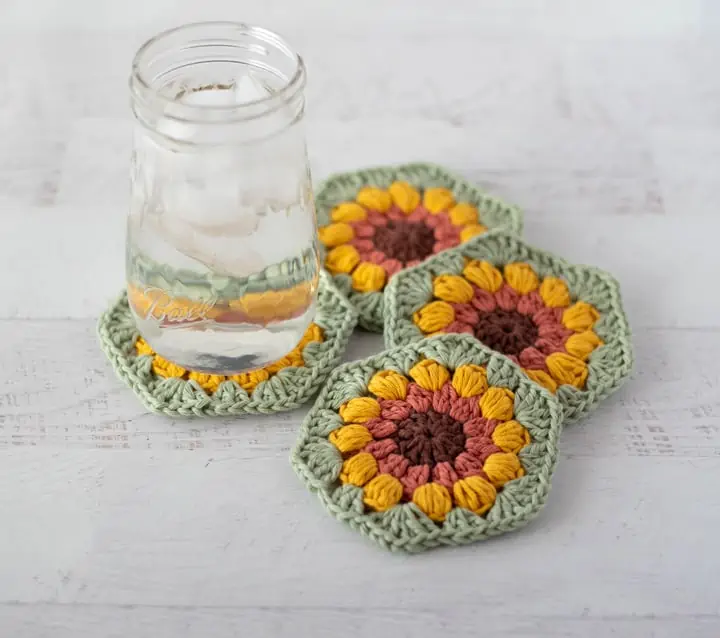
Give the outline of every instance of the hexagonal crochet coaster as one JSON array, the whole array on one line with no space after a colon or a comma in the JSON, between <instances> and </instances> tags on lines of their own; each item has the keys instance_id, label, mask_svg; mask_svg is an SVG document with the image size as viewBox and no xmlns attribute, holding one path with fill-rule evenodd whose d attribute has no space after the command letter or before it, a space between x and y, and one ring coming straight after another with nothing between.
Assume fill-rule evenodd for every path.
<instances>
[{"instance_id":1,"label":"hexagonal crochet coaster","mask_svg":"<svg viewBox=\"0 0 720 638\"><path fill-rule=\"evenodd\" d=\"M555 463L562 409L552 394L529 380L515 364L466 335L446 335L393 349L367 359L343 365L333 373L304 422L290 462L311 491L316 492L331 514L387 549L417 552L443 545L461 545L504 533L524 524L537 514L546 500Z\"/></svg>"},{"instance_id":2,"label":"hexagonal crochet coaster","mask_svg":"<svg viewBox=\"0 0 720 638\"><path fill-rule=\"evenodd\" d=\"M357 321L357 314L352 306L333 284L326 273L321 273L317 312L313 322L296 348L282 359L260 370L228 377L188 371L160 357L139 336L125 294L99 319L98 328L100 341L118 376L126 382L149 410L172 416L220 416L253 413L272 413L291 410L307 402L317 391L339 361Z\"/></svg>"},{"instance_id":3,"label":"hexagonal crochet coaster","mask_svg":"<svg viewBox=\"0 0 720 638\"><path fill-rule=\"evenodd\" d=\"M370 169L336 175L326 181L316 197L320 240L324 247L323 258L325 267L332 273L337 284L359 311L359 325L369 330L381 333L384 323L383 298L382 292L388 280L402 269L419 263L430 255L454 246L488 229L503 228L516 233L521 232L522 218L519 210L492 197L440 167L427 164L410 164L401 166Z\"/></svg>"},{"instance_id":4,"label":"hexagonal crochet coaster","mask_svg":"<svg viewBox=\"0 0 720 638\"><path fill-rule=\"evenodd\" d=\"M568 422L581 417L621 385L631 371L633 360L630 329L622 307L618 284L608 273L593 267L572 265L560 258L532 247L510 234L494 231L437 256L415 268L404 271L392 280L386 292L385 343L389 347L411 343L436 333L469 333L520 365L528 376L558 396Z\"/></svg>"}]
</instances>

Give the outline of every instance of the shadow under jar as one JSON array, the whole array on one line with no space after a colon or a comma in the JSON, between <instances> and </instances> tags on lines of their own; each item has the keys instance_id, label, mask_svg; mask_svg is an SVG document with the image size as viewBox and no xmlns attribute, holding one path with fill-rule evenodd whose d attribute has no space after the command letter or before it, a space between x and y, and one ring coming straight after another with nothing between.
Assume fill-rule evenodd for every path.
<instances>
[{"instance_id":1,"label":"shadow under jar","mask_svg":"<svg viewBox=\"0 0 720 638\"><path fill-rule=\"evenodd\" d=\"M302 60L276 33L238 23L197 23L167 31L148 41L135 56L130 84L135 126L131 173L131 201L127 229L126 269L129 303L141 334L157 353L185 368L217 374L237 373L265 366L292 351L315 316L319 262L314 206L303 125L305 72Z\"/></svg>"}]
</instances>

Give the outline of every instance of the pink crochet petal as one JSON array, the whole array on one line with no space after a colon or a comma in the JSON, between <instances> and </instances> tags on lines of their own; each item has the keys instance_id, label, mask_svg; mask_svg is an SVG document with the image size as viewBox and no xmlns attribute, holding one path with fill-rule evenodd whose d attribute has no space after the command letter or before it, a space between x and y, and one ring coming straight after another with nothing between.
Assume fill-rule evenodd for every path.
<instances>
[{"instance_id":1,"label":"pink crochet petal","mask_svg":"<svg viewBox=\"0 0 720 638\"><path fill-rule=\"evenodd\" d=\"M399 208L393 205L386 214L388 218L395 221L404 220L407 218L407 215Z\"/></svg>"},{"instance_id":2,"label":"pink crochet petal","mask_svg":"<svg viewBox=\"0 0 720 638\"><path fill-rule=\"evenodd\" d=\"M538 330L538 337L562 342L564 343L573 332L562 325L558 323L549 323L545 324L539 325Z\"/></svg>"},{"instance_id":3,"label":"pink crochet petal","mask_svg":"<svg viewBox=\"0 0 720 638\"><path fill-rule=\"evenodd\" d=\"M434 411L444 414L448 414L453 404L458 397L451 383L448 382L444 384L440 390L433 393L433 400L432 407Z\"/></svg>"},{"instance_id":4,"label":"pink crochet petal","mask_svg":"<svg viewBox=\"0 0 720 638\"><path fill-rule=\"evenodd\" d=\"M390 277L398 273L403 267L402 263L396 259L385 259L380 265L385 269L389 277Z\"/></svg>"},{"instance_id":5,"label":"pink crochet petal","mask_svg":"<svg viewBox=\"0 0 720 638\"><path fill-rule=\"evenodd\" d=\"M443 329L443 333L444 332L451 334L474 334L473 328L468 324L455 320L450 325Z\"/></svg>"},{"instance_id":6,"label":"pink crochet petal","mask_svg":"<svg viewBox=\"0 0 720 638\"><path fill-rule=\"evenodd\" d=\"M416 488L428 482L430 475L430 469L428 465L416 465L414 466L410 466L405 474L400 480L403 485L405 499L412 500L412 494Z\"/></svg>"},{"instance_id":7,"label":"pink crochet petal","mask_svg":"<svg viewBox=\"0 0 720 638\"><path fill-rule=\"evenodd\" d=\"M397 424L391 420L380 418L376 418L368 421L364 424L370 432L375 440L383 439L392 435L397 431Z\"/></svg>"},{"instance_id":8,"label":"pink crochet petal","mask_svg":"<svg viewBox=\"0 0 720 638\"><path fill-rule=\"evenodd\" d=\"M449 462L440 462L433 467L432 475L433 481L442 485L452 493L452 488L454 484L459 478L457 473Z\"/></svg>"},{"instance_id":9,"label":"pink crochet petal","mask_svg":"<svg viewBox=\"0 0 720 638\"><path fill-rule=\"evenodd\" d=\"M376 227L382 226L386 226L388 222L388 218L383 214L376 211L368 211L367 222L371 224Z\"/></svg>"},{"instance_id":10,"label":"pink crochet petal","mask_svg":"<svg viewBox=\"0 0 720 638\"><path fill-rule=\"evenodd\" d=\"M545 307L545 304L537 291L532 291L532 292L522 295L518 301L517 308L518 312L532 316L533 315L540 310Z\"/></svg>"},{"instance_id":11,"label":"pink crochet petal","mask_svg":"<svg viewBox=\"0 0 720 638\"><path fill-rule=\"evenodd\" d=\"M417 412L425 413L432 407L432 392L424 389L414 383L410 383L408 386L406 400L409 405Z\"/></svg>"},{"instance_id":12,"label":"pink crochet petal","mask_svg":"<svg viewBox=\"0 0 720 638\"><path fill-rule=\"evenodd\" d=\"M391 439L384 439L377 441L373 441L367 444L362 450L373 455L377 460L381 460L387 457L389 454L397 452L398 447L395 441Z\"/></svg>"},{"instance_id":13,"label":"pink crochet petal","mask_svg":"<svg viewBox=\"0 0 720 638\"><path fill-rule=\"evenodd\" d=\"M489 292L473 286L474 290L474 296L470 303L476 309L481 312L490 312L496 309L497 304L494 295Z\"/></svg>"},{"instance_id":14,"label":"pink crochet petal","mask_svg":"<svg viewBox=\"0 0 720 638\"><path fill-rule=\"evenodd\" d=\"M546 355L534 347L529 347L520 352L518 357L520 365L524 368L535 370L541 370L545 369L545 363Z\"/></svg>"},{"instance_id":15,"label":"pink crochet petal","mask_svg":"<svg viewBox=\"0 0 720 638\"><path fill-rule=\"evenodd\" d=\"M533 314L533 319L538 326L561 324L563 309L561 308L551 308L545 307Z\"/></svg>"},{"instance_id":16,"label":"pink crochet petal","mask_svg":"<svg viewBox=\"0 0 720 638\"><path fill-rule=\"evenodd\" d=\"M398 422L407 419L413 411L413 407L409 402L402 400L379 399L379 403L381 407L381 417L384 419Z\"/></svg>"},{"instance_id":17,"label":"pink crochet petal","mask_svg":"<svg viewBox=\"0 0 720 638\"><path fill-rule=\"evenodd\" d=\"M463 423L466 421L480 417L481 413L478 403L478 397L458 397L451 407L449 414L452 418L459 422Z\"/></svg>"},{"instance_id":18,"label":"pink crochet petal","mask_svg":"<svg viewBox=\"0 0 720 638\"><path fill-rule=\"evenodd\" d=\"M482 467L484 462L467 452L463 452L456 457L454 464L455 469L461 478L465 478L469 476L481 476L485 477Z\"/></svg>"},{"instance_id":19,"label":"pink crochet petal","mask_svg":"<svg viewBox=\"0 0 720 638\"><path fill-rule=\"evenodd\" d=\"M385 474L389 474L399 479L401 479L407 472L409 465L409 461L402 455L393 453L378 461L379 472Z\"/></svg>"},{"instance_id":20,"label":"pink crochet petal","mask_svg":"<svg viewBox=\"0 0 720 638\"><path fill-rule=\"evenodd\" d=\"M428 215L427 211L421 207L417 207L411 214L407 216L408 221L415 222L423 222L427 219Z\"/></svg>"},{"instance_id":21,"label":"pink crochet petal","mask_svg":"<svg viewBox=\"0 0 720 638\"><path fill-rule=\"evenodd\" d=\"M354 233L355 237L360 238L370 238L374 236L376 228L372 224L367 221L359 221L351 223Z\"/></svg>"},{"instance_id":22,"label":"pink crochet petal","mask_svg":"<svg viewBox=\"0 0 720 638\"><path fill-rule=\"evenodd\" d=\"M375 248L373 241L368 239L356 238L350 241L350 245L354 246L359 252L363 252L368 253L372 252Z\"/></svg>"},{"instance_id":23,"label":"pink crochet petal","mask_svg":"<svg viewBox=\"0 0 720 638\"><path fill-rule=\"evenodd\" d=\"M535 347L546 356L558 352L566 352L565 345L564 346L565 340L542 338L537 340Z\"/></svg>"},{"instance_id":24,"label":"pink crochet petal","mask_svg":"<svg viewBox=\"0 0 720 638\"><path fill-rule=\"evenodd\" d=\"M454 247L458 245L459 241L460 240L448 238L436 242L433 248L433 253L437 254L438 253L443 251Z\"/></svg>"},{"instance_id":25,"label":"pink crochet petal","mask_svg":"<svg viewBox=\"0 0 720 638\"><path fill-rule=\"evenodd\" d=\"M466 421L463 425L463 431L466 437L482 437L489 438L499 422L494 419L487 419L483 417L478 417Z\"/></svg>"},{"instance_id":26,"label":"pink crochet petal","mask_svg":"<svg viewBox=\"0 0 720 638\"><path fill-rule=\"evenodd\" d=\"M474 326L479 320L479 315L477 310L469 303L452 303L451 305L455 312L455 320Z\"/></svg>"},{"instance_id":27,"label":"pink crochet petal","mask_svg":"<svg viewBox=\"0 0 720 638\"><path fill-rule=\"evenodd\" d=\"M503 451L489 439L485 437L473 437L466 440L466 449L469 454L483 463L490 455L499 452Z\"/></svg>"},{"instance_id":28,"label":"pink crochet petal","mask_svg":"<svg viewBox=\"0 0 720 638\"><path fill-rule=\"evenodd\" d=\"M518 293L506 283L495 293L495 298L498 306L503 310L510 311L516 309L519 298Z\"/></svg>"}]
</instances>

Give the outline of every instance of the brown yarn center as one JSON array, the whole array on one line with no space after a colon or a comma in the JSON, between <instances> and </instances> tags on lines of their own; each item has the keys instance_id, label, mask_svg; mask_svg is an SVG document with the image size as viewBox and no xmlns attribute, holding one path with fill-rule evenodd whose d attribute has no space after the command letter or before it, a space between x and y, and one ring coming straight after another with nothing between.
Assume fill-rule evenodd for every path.
<instances>
[{"instance_id":1,"label":"brown yarn center","mask_svg":"<svg viewBox=\"0 0 720 638\"><path fill-rule=\"evenodd\" d=\"M375 246L389 257L398 260L404 264L410 261L424 259L432 254L435 242L434 231L423 223L398 220L388 220L387 225L378 227L375 232L374 239Z\"/></svg>"},{"instance_id":2,"label":"brown yarn center","mask_svg":"<svg viewBox=\"0 0 720 638\"><path fill-rule=\"evenodd\" d=\"M461 424L448 415L439 413L431 409L424 413L414 413L408 418L400 422L394 438L402 455L413 465L421 465L426 464L432 467L439 462L453 462L457 455L464 451L466 438Z\"/></svg>"},{"instance_id":3,"label":"brown yarn center","mask_svg":"<svg viewBox=\"0 0 720 638\"><path fill-rule=\"evenodd\" d=\"M475 327L475 336L490 348L507 355L517 355L526 348L534 345L538 337L538 328L530 317L514 310L509 311L498 309L482 314Z\"/></svg>"}]
</instances>

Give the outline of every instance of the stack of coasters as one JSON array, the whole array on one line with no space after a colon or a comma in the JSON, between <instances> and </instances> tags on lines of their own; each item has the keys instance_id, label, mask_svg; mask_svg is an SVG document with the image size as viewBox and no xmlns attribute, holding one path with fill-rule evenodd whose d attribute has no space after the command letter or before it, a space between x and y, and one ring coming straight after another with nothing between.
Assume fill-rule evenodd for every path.
<instances>
[{"instance_id":1,"label":"stack of coasters","mask_svg":"<svg viewBox=\"0 0 720 638\"><path fill-rule=\"evenodd\" d=\"M327 180L317 195L316 201L320 240L323 245L323 264L358 311L360 327L382 333L384 321L383 290L392 277L406 268L414 266L431 256L493 229L502 228L515 233L521 232L522 218L519 210L502 202L440 167L428 164L410 164L399 166L370 169L336 175Z\"/></svg>"},{"instance_id":2,"label":"stack of coasters","mask_svg":"<svg viewBox=\"0 0 720 638\"><path fill-rule=\"evenodd\" d=\"M316 316L297 347L285 357L267 367L247 373L227 377L186 370L155 353L139 335L125 294L99 319L98 330L101 344L119 377L128 384L146 407L153 412L184 417L266 414L291 410L305 403L319 390L326 378L340 360L358 318L355 310L333 284L329 276L321 272Z\"/></svg>"},{"instance_id":3,"label":"stack of coasters","mask_svg":"<svg viewBox=\"0 0 720 638\"><path fill-rule=\"evenodd\" d=\"M344 365L333 372L303 424L290 462L308 488L317 494L329 513L387 549L416 552L442 545L460 545L480 540L518 528L536 515L546 500L556 459L562 412L558 401L511 362L468 335L446 335L423 340Z\"/></svg>"},{"instance_id":4,"label":"stack of coasters","mask_svg":"<svg viewBox=\"0 0 720 638\"><path fill-rule=\"evenodd\" d=\"M594 267L573 265L558 257L530 246L511 234L496 232L476 238L457 248L443 252L418 266L400 273L392 279L385 293L386 320L385 341L388 347L412 343L438 333L468 333L520 366L528 377L556 395L563 407L565 421L573 421L586 414L621 385L631 371L633 360L629 326L623 310L617 282L607 273Z\"/></svg>"}]
</instances>

